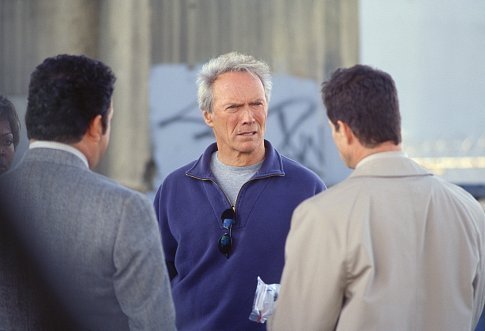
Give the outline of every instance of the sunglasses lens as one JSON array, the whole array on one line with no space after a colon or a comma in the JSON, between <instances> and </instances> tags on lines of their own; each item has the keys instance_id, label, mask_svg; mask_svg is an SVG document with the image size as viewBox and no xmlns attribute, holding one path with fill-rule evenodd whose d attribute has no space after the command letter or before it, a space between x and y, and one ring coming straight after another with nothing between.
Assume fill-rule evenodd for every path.
<instances>
[{"instance_id":1,"label":"sunglasses lens","mask_svg":"<svg viewBox=\"0 0 485 331\"><path fill-rule=\"evenodd\" d=\"M234 223L234 220L232 219L224 219L222 224L225 229L229 230Z\"/></svg>"},{"instance_id":2,"label":"sunglasses lens","mask_svg":"<svg viewBox=\"0 0 485 331\"><path fill-rule=\"evenodd\" d=\"M224 255L228 256L231 250L232 246L232 239L230 235L226 233L219 239L218 245L219 249Z\"/></svg>"},{"instance_id":3,"label":"sunglasses lens","mask_svg":"<svg viewBox=\"0 0 485 331\"><path fill-rule=\"evenodd\" d=\"M231 208L227 208L229 209L224 210L221 216L221 220L229 219L234 220L235 218L235 214L233 209Z\"/></svg>"},{"instance_id":4,"label":"sunglasses lens","mask_svg":"<svg viewBox=\"0 0 485 331\"><path fill-rule=\"evenodd\" d=\"M223 228L228 231L221 236L218 242L218 247L221 252L228 258L230 253L232 249L232 237L231 233L232 231L232 227L235 223L235 214L233 209L229 208L222 213L221 218Z\"/></svg>"}]
</instances>

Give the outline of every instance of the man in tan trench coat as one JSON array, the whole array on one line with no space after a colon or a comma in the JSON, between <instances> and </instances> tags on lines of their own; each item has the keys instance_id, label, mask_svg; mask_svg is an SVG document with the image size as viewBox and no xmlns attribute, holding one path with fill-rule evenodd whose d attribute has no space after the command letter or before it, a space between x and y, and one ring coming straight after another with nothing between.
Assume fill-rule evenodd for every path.
<instances>
[{"instance_id":1,"label":"man in tan trench coat","mask_svg":"<svg viewBox=\"0 0 485 331\"><path fill-rule=\"evenodd\" d=\"M485 296L485 214L478 202L464 190L433 175L408 158L401 149L400 116L396 89L392 78L386 73L367 66L359 65L346 69L338 69L323 86L322 92L334 141L346 165L355 170L348 178L339 184L302 203L293 214L291 229L286 244L286 261L276 311L270 323L271 330L427 330L474 330L483 308Z\"/></svg>"}]
</instances>

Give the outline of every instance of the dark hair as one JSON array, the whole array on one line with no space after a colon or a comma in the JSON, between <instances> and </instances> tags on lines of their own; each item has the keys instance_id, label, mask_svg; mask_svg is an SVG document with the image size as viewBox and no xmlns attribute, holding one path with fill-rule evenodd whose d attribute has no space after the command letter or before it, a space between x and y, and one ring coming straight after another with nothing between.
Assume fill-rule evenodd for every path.
<instances>
[{"instance_id":1,"label":"dark hair","mask_svg":"<svg viewBox=\"0 0 485 331\"><path fill-rule=\"evenodd\" d=\"M401 141L401 121L397 91L392 77L383 71L364 65L356 65L349 68L339 68L332 75L330 79L322 84L322 98L330 121L338 128L337 121L339 120L347 124L362 144L367 147L373 147L386 141L393 141L397 146Z\"/></svg>"},{"instance_id":2,"label":"dark hair","mask_svg":"<svg viewBox=\"0 0 485 331\"><path fill-rule=\"evenodd\" d=\"M0 120L8 120L10 128L13 136L14 145L15 149L19 143L20 136L20 122L16 111L14 106L12 102L5 97L0 94Z\"/></svg>"},{"instance_id":3,"label":"dark hair","mask_svg":"<svg viewBox=\"0 0 485 331\"><path fill-rule=\"evenodd\" d=\"M68 143L78 142L86 132L92 119L98 115L102 115L102 123L106 131L108 120L108 111L110 106L116 78L110 68L101 62L84 56L66 55L59 55L44 60L34 71L31 75L26 116L26 126L29 139L47 140Z\"/></svg>"}]
</instances>

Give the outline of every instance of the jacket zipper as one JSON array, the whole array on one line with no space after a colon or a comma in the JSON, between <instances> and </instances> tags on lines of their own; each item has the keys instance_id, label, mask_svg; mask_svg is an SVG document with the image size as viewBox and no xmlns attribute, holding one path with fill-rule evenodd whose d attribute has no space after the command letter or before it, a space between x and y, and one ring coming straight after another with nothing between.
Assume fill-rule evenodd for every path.
<instances>
[{"instance_id":1,"label":"jacket zipper","mask_svg":"<svg viewBox=\"0 0 485 331\"><path fill-rule=\"evenodd\" d=\"M249 183L256 180L268 178L277 176L281 177L285 175L280 174L276 174L261 176L262 177L252 178L250 179L242 185L236 197L236 205L232 205L232 204L229 200L229 199L225 193L221 188L215 181L211 179L198 177L190 174L185 174L188 176L192 178L204 181L209 181L215 184L223 194L225 196L226 200L229 204L233 210L235 215L236 215L236 206L239 200L239 195L243 188Z\"/></svg>"}]
</instances>

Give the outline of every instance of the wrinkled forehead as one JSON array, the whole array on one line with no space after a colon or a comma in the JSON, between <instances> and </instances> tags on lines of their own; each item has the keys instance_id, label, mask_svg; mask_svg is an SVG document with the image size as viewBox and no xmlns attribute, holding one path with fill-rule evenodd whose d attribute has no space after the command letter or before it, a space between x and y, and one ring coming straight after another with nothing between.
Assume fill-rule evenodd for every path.
<instances>
[{"instance_id":1,"label":"wrinkled forehead","mask_svg":"<svg viewBox=\"0 0 485 331\"><path fill-rule=\"evenodd\" d=\"M263 85L260 79L256 76L245 71L240 72L228 72L220 75L213 85L213 91L214 97L226 97L234 95L234 96L243 94L244 95L250 95L256 98L262 98L266 99Z\"/></svg>"}]
</instances>

